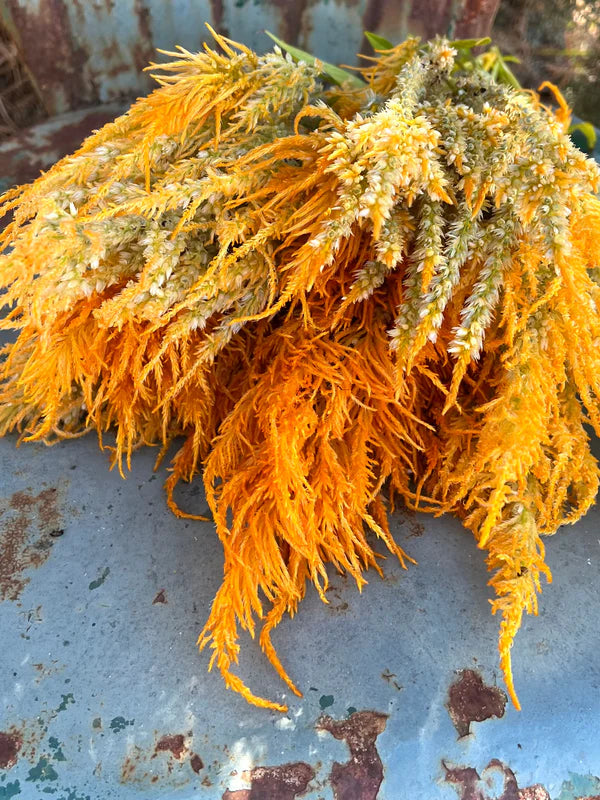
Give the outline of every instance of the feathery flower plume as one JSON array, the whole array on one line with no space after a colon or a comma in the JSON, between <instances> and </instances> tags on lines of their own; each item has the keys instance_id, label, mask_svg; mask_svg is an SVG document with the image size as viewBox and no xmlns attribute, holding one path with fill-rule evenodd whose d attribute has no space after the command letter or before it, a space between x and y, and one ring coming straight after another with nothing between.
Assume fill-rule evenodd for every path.
<instances>
[{"instance_id":1,"label":"feathery flower plume","mask_svg":"<svg viewBox=\"0 0 600 800\"><path fill-rule=\"evenodd\" d=\"M0 210L13 217L3 234L0 279L6 313L0 327L19 332L0 363L0 435L16 429L24 440L58 441L94 430L100 438L114 430L113 462L121 468L138 446L158 444L162 456L176 437L185 437L166 484L169 506L180 515L172 494L177 481L201 474L225 558L224 579L199 642L208 648L227 685L261 707L284 708L254 694L232 671L238 659L238 629L254 633L260 621L260 645L289 689L298 692L272 646L271 632L286 613L294 615L310 581L325 602L329 563L364 585L366 568L379 569L373 536L405 565L410 559L392 539L387 513L396 496L411 508L458 515L485 551L500 620L500 661L515 706L510 651L524 611L536 614L542 576L549 580L542 537L581 517L595 500L599 473L585 425L600 433L600 231L599 170L568 139L569 112L563 102L556 115L535 94L499 84L482 71L466 69L449 42L410 40L373 58L358 79L337 86L323 81L320 62L296 62L278 48L263 56L214 33L217 47L194 55L180 48L169 64L153 65L160 87L28 186L6 193Z\"/></svg>"}]
</instances>

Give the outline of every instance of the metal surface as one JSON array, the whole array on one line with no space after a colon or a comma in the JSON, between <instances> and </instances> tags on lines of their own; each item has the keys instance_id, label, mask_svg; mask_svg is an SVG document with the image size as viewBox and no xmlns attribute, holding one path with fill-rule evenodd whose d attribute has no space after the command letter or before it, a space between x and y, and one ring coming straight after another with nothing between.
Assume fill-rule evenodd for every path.
<instances>
[{"instance_id":1,"label":"metal surface","mask_svg":"<svg viewBox=\"0 0 600 800\"><path fill-rule=\"evenodd\" d=\"M310 591L295 620L284 622L274 636L281 656L306 696L301 700L287 696L254 642L244 640L240 672L256 690L291 703L288 716L258 710L224 688L219 675L206 673L207 657L196 652L195 641L220 581L223 556L211 524L176 520L166 508L159 475L152 474L154 452L139 452L126 482L108 468L93 436L48 449L34 443L14 450L14 439L0 441L2 475L0 587L0 701L0 798L75 800L162 798L375 800L458 798L465 800L566 800L600 794L600 736L599 599L600 551L598 510L548 543L548 558L556 582L544 591L539 619L526 619L514 650L516 682L524 710L519 713L505 703L496 661L497 621L490 616L484 559L468 533L454 520L396 514L392 527L399 541L420 564L406 572L387 560L384 581L374 575L362 595L344 578L334 577L327 607ZM183 506L200 510L205 506L198 481L180 493Z\"/></svg>"},{"instance_id":2,"label":"metal surface","mask_svg":"<svg viewBox=\"0 0 600 800\"><path fill-rule=\"evenodd\" d=\"M62 157L75 151L85 137L123 112L126 107L118 104L112 104L91 109L82 109L54 117L26 128L10 138L0 143L0 192L4 192L12 186L30 182L37 178L42 171L46 170Z\"/></svg>"},{"instance_id":3,"label":"metal surface","mask_svg":"<svg viewBox=\"0 0 600 800\"><path fill-rule=\"evenodd\" d=\"M266 28L291 43L298 43L318 56L334 62L354 63L362 45L362 30L376 31L398 42L411 32L426 36L442 33L459 36L477 36L488 32L500 0L0 0L0 12L19 42L27 65L36 81L49 113L56 114L88 104L103 103L146 92L152 87L151 78L141 70L152 60L157 60L156 48L172 50L177 43L192 51L200 49L207 35L204 23L209 22L216 30L261 52L273 45L263 32Z\"/></svg>"},{"instance_id":4,"label":"metal surface","mask_svg":"<svg viewBox=\"0 0 600 800\"><path fill-rule=\"evenodd\" d=\"M206 673L208 655L196 653L195 643L221 579L222 551L211 524L175 519L167 509L161 484L167 472L152 473L155 451L137 452L127 481L108 469L108 459L91 436L49 449L35 443L16 448L14 436L0 442L0 799L35 800L189 800L414 800L569 800L600 797L600 593L600 509L594 508L584 520L547 541L547 556L555 581L542 595L539 618L526 618L513 650L516 683L523 709L519 714L506 701L496 661L497 620L490 615L484 556L458 521L397 512L391 526L399 542L420 564L405 571L388 559L383 581L374 574L362 595L345 578L334 576L326 607L311 590L294 620L285 620L273 636L280 655L305 697L288 697L254 641L243 640L240 673L256 691L291 705L287 716L259 710L225 689L219 675ZM206 511L201 484L198 480L180 491L180 505L192 511ZM86 132L78 115L53 121L55 135L81 138ZM53 141L35 129L26 134L37 143L37 157L48 158ZM4 149L6 176L17 171Z\"/></svg>"}]
</instances>

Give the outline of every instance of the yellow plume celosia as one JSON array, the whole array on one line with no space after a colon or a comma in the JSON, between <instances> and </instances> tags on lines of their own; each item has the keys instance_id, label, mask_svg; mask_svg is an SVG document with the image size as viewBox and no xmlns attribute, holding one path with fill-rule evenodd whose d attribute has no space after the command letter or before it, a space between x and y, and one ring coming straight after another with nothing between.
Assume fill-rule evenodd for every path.
<instances>
[{"instance_id":1,"label":"yellow plume celosia","mask_svg":"<svg viewBox=\"0 0 600 800\"><path fill-rule=\"evenodd\" d=\"M557 117L532 94L495 84L487 74L458 67L449 43L409 41L381 55L362 72L366 83L324 88L317 64L295 63L277 49L262 57L217 35L218 51L180 52L162 69L161 86L31 184L5 194L2 210L14 217L4 232L0 278L7 315L1 326L20 332L1 362L0 433L16 429L28 440L56 441L90 431L117 433L112 457L120 465L138 445L159 444L162 454L176 437L185 436L166 486L174 512L173 486L203 471L206 492L225 554L224 578L199 643L210 648L227 685L260 706L282 708L253 694L231 670L238 657L238 626L253 633L261 620L260 644L284 681L297 692L271 645L270 633L285 613L294 613L310 580L325 600L328 562L364 584L363 572L378 562L366 532L372 531L403 564L408 558L391 538L386 508L396 495L412 508L459 515L487 553L500 624L500 661L515 705L509 652L524 611L536 613L541 575L550 578L541 537L584 514L597 495L598 467L590 452L586 423L600 433L600 221L599 169L572 146L565 132L570 119L563 103Z\"/></svg>"}]
</instances>

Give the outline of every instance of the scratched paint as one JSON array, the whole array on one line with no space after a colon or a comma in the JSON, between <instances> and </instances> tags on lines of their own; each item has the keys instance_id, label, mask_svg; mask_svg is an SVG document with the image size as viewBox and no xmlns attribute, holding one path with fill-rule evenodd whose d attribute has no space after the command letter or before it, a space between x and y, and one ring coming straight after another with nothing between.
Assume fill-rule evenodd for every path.
<instances>
[{"instance_id":1,"label":"scratched paint","mask_svg":"<svg viewBox=\"0 0 600 800\"><path fill-rule=\"evenodd\" d=\"M322 695L319 699L319 705L322 711L329 707L333 706L334 702L334 695Z\"/></svg>"},{"instance_id":2,"label":"scratched paint","mask_svg":"<svg viewBox=\"0 0 600 800\"><path fill-rule=\"evenodd\" d=\"M56 781L58 778L58 773L48 757L41 756L36 765L29 770L26 781L40 783L44 783L50 781Z\"/></svg>"},{"instance_id":3,"label":"scratched paint","mask_svg":"<svg viewBox=\"0 0 600 800\"><path fill-rule=\"evenodd\" d=\"M67 710L68 706L75 703L74 695L71 693L61 695L61 700L60 704L57 709L57 712L62 712Z\"/></svg>"}]
</instances>

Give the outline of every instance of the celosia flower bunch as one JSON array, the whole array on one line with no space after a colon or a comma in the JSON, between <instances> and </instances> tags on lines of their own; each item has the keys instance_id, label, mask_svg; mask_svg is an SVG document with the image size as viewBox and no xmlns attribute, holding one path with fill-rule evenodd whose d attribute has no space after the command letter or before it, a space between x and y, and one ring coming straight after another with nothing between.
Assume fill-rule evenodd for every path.
<instances>
[{"instance_id":1,"label":"celosia flower bunch","mask_svg":"<svg viewBox=\"0 0 600 800\"><path fill-rule=\"evenodd\" d=\"M464 69L448 41L408 41L374 58L360 80L326 87L318 64L296 63L278 49L263 56L216 35L217 47L195 55L182 50L161 68L160 87L32 183L4 195L3 211L13 216L4 234L0 278L7 315L1 326L19 331L1 363L0 432L19 430L26 440L56 441L92 431L116 433L113 458L119 464L141 445L160 445L162 456L176 437L184 437L166 484L170 506L175 484L201 473L225 556L224 578L201 638L228 685L259 706L283 708L253 694L231 670L238 658L238 628L252 633L261 621L260 645L290 689L297 691L275 653L270 633L286 613L293 615L310 581L325 602L328 562L363 586L365 569L378 566L373 535L403 562L408 558L390 536L387 513L398 497L411 508L458 515L486 551L500 624L500 662L515 705L509 652L524 611L536 613L541 575L550 578L541 537L584 514L596 496L599 468L589 449L588 422L600 435L600 209L598 168L572 145L566 134L570 113L543 107L537 94L499 85L483 72Z\"/></svg>"}]
</instances>

